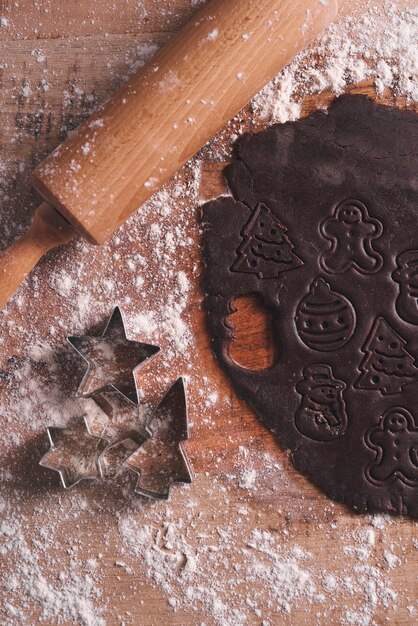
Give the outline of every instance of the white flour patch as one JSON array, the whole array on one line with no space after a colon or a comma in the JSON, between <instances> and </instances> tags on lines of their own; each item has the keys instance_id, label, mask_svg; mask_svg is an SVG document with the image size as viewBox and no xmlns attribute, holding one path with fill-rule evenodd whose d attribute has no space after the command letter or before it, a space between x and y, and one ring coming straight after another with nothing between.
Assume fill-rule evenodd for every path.
<instances>
[{"instance_id":1,"label":"white flour patch","mask_svg":"<svg viewBox=\"0 0 418 626\"><path fill-rule=\"evenodd\" d=\"M195 623L237 626L310 623L372 626L384 615L415 623L417 609L411 583L411 550L418 547L409 537L416 525L384 516L352 517L324 497L321 516L302 477L296 476L282 452L264 452L264 439L228 426L239 413L239 400L228 391L217 389L217 379L206 371L209 343L201 348L194 333L193 316L200 307L198 214L201 157L227 158L229 147L217 138L169 185L157 194L104 246L92 247L80 239L48 256L28 278L0 316L0 333L4 346L0 379L2 432L0 460L0 623L5 626L72 623L87 626L143 623L144 584L155 586L155 596L165 610L196 614ZM130 339L161 345L162 353L139 379L147 405L147 379L157 384L159 394L181 373L190 380L191 443L203 440L201 468L193 485L174 489L170 501L151 503L133 496L133 479L123 475L119 482L82 485L65 493L48 473L36 465L47 444L44 428L51 424L65 426L84 414L101 424L104 417L91 400L76 400L75 392L86 368L66 344L66 336L101 332L115 305L122 306ZM22 222L36 142L52 110L59 110L60 120L51 117L56 140L100 104L96 97L97 86L103 99L157 50L157 44L137 41L129 35L105 35L100 50L102 84L84 82L78 75L68 80L55 74L50 45L24 42L20 45L27 45L27 59L0 63L5 73L2 106L5 114L13 109L8 100L19 101L21 119L19 128L6 116L15 132L0 164L1 246L11 242L27 225ZM371 78L380 94L388 87L411 102L417 101L417 8L401 11L388 2L383 12L366 5L362 16L337 22L315 46L319 62L310 63L312 51L300 55L253 100L252 109L266 121L285 121L300 116L302 97L328 89L340 94L351 83ZM83 37L66 38L56 54L76 56L83 63ZM242 133L239 118L226 128L227 143ZM0 17L2 32L6 38L15 26L11 17ZM160 2L165 19L160 30L169 30L172 9ZM225 436L236 452L223 459ZM138 0L138 22L146 19L147 10ZM92 131L106 124L101 117L90 124ZM91 159L92 145L83 145L82 155ZM91 72L90 61L84 61L81 77ZM30 73L22 75L23 64L31 64ZM204 3L200 0L190 0L196 9ZM129 607L118 615L115 605ZM30 332L24 315L30 312Z\"/></svg>"},{"instance_id":2,"label":"white flour patch","mask_svg":"<svg viewBox=\"0 0 418 626\"><path fill-rule=\"evenodd\" d=\"M393 89L395 93L406 97L407 101L418 102L418 7L401 10L396 9L396 3L386 1L383 9L367 2L363 14L354 18L347 17L330 26L323 37L310 49L301 53L255 97L252 104L254 112L270 122L283 122L296 119L300 116L302 99L306 96L328 90L338 95L344 92L348 85L358 83L368 79L373 79L377 92L381 94L388 88Z\"/></svg>"}]
</instances>

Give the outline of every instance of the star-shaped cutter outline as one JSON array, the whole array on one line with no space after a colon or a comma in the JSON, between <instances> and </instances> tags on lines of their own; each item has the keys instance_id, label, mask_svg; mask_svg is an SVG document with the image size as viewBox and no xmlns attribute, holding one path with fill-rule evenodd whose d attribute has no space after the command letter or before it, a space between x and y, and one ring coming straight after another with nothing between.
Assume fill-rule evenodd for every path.
<instances>
[{"instance_id":1,"label":"star-shaped cutter outline","mask_svg":"<svg viewBox=\"0 0 418 626\"><path fill-rule=\"evenodd\" d=\"M110 453L117 447L129 440L137 444L135 451L149 438L149 432L146 428L147 420L141 422L139 419L140 413L140 405L134 404L121 392L115 389L95 394L94 401L100 409L109 418L110 426L121 408L123 410L128 410L135 414L138 420L136 425L125 429L125 436L113 440L113 437L109 437L108 442L109 445L102 451L100 456L103 475L106 479L113 478L113 474L109 472L106 462L106 456ZM134 453L130 451L125 460ZM126 465L123 461L122 466Z\"/></svg>"},{"instance_id":2,"label":"star-shaped cutter outline","mask_svg":"<svg viewBox=\"0 0 418 626\"><path fill-rule=\"evenodd\" d=\"M189 437L188 408L185 379L181 376L170 386L158 404L154 409L148 419L145 425L145 429L149 436L143 443L124 463L132 472L138 475L134 489L134 492L151 499L164 500L168 500L173 485L182 483L189 484L192 482L194 474L190 462L182 445L182 441L187 441ZM177 480L173 480L170 484L166 493L151 491L140 487L141 475L141 469L129 463L129 459L136 455L142 446L152 439L154 435L151 424L172 395L174 402L178 401L180 404L180 408L184 413L184 418L182 438L178 443L178 448L186 469L187 473L182 476L178 476ZM181 394L176 398L176 394Z\"/></svg>"},{"instance_id":3,"label":"star-shaped cutter outline","mask_svg":"<svg viewBox=\"0 0 418 626\"><path fill-rule=\"evenodd\" d=\"M46 428L50 446L48 451L43 455L39 462L39 465L56 472L60 475L61 482L65 490L70 489L83 480L94 480L103 477L103 469L101 459L102 454L106 448L108 443L107 439L93 433L87 416L82 416L71 426L62 427L52 426ZM75 429L75 428L84 421L86 431L89 436L104 442L104 448L97 456L96 461L96 465L98 472L98 476L93 476L81 475L75 480L71 482L66 469L65 466L61 466L53 465L45 461L49 454L57 449L54 439L54 435L55 431L62 431Z\"/></svg>"},{"instance_id":4,"label":"star-shaped cutter outline","mask_svg":"<svg viewBox=\"0 0 418 626\"><path fill-rule=\"evenodd\" d=\"M162 349L158 346L127 339L124 316L120 307L116 305L108 321L102 334L98 336L87 335L77 336L71 336L67 338L68 342L87 364L87 369L77 390L76 396L86 398L91 397L95 394L105 391L110 391L115 390L122 394L133 404L138 404L137 384L135 375L136 371L158 354ZM83 393L83 391L94 371L95 365L93 361L82 352L77 345L78 340L97 339L106 338L106 336L115 324L120 324L120 329L123 333L126 342L134 344L139 348L149 349L150 354L141 361L132 369L132 375L133 383L132 394L129 394L119 388L117 382L110 382L95 389Z\"/></svg>"}]
</instances>

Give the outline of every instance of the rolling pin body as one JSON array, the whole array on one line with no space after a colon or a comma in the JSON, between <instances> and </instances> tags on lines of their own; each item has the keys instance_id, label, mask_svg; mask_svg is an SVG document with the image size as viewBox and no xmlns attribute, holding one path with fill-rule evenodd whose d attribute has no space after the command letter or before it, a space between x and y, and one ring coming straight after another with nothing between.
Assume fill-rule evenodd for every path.
<instances>
[{"instance_id":1,"label":"rolling pin body","mask_svg":"<svg viewBox=\"0 0 418 626\"><path fill-rule=\"evenodd\" d=\"M211 0L150 62L35 170L32 180L34 186L78 231L94 243L102 243L144 202L194 154L318 33L334 18L337 11L337 0Z\"/></svg>"},{"instance_id":2,"label":"rolling pin body","mask_svg":"<svg viewBox=\"0 0 418 626\"><path fill-rule=\"evenodd\" d=\"M337 12L337 0L212 0L136 75L43 162L35 170L32 177L33 185L45 199L36 212L32 226L22 238L0 254L0 307L1 309L45 252L70 240L77 231L94 243L102 243L144 202L160 187L194 154L316 35L332 21Z\"/></svg>"}]
</instances>

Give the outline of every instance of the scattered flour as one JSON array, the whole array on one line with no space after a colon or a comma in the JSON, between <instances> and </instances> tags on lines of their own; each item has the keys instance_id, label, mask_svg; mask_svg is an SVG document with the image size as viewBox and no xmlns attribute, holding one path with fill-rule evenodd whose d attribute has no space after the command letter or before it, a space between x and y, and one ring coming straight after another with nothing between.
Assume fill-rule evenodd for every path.
<instances>
[{"instance_id":1,"label":"scattered flour","mask_svg":"<svg viewBox=\"0 0 418 626\"><path fill-rule=\"evenodd\" d=\"M21 94L23 98L27 98L29 97L31 93L31 89L29 84L26 80L23 85L21 90Z\"/></svg>"},{"instance_id":2,"label":"scattered flour","mask_svg":"<svg viewBox=\"0 0 418 626\"><path fill-rule=\"evenodd\" d=\"M47 57L43 50L39 49L34 49L33 51L32 49L31 55L35 58L38 63L45 63L47 59Z\"/></svg>"},{"instance_id":3,"label":"scattered flour","mask_svg":"<svg viewBox=\"0 0 418 626\"><path fill-rule=\"evenodd\" d=\"M399 11L395 2L386 1L383 8L377 7L369 2L365 4L364 11L361 16L344 18L329 27L325 34L309 52L303 52L257 95L252 102L254 112L271 122L283 122L296 119L300 116L302 100L305 96L328 90L338 95L345 91L348 85L357 83L373 78L377 92L381 94L389 87L395 94L405 96L408 102L418 102L418 6Z\"/></svg>"},{"instance_id":4,"label":"scattered flour","mask_svg":"<svg viewBox=\"0 0 418 626\"><path fill-rule=\"evenodd\" d=\"M376 561L376 555L370 555L365 565L352 556L351 566L348 570L329 561L330 554L338 555L338 544L341 531L337 527L333 534L326 532L320 524L317 532L323 542L325 532L330 550L329 555L321 555L318 541L308 541L309 549L296 543L287 530L278 520L277 514L271 513L270 522L277 527L274 532L254 527L254 521L245 507L239 510L235 520L231 521L228 504L218 517L223 523L215 528L207 523L207 511L199 508L199 502L194 499L184 510L184 517L178 521L175 511L167 507L160 519L157 506L151 514L142 515L140 520L133 513L120 515L118 527L123 546L122 552L126 558L133 555L142 561L147 575L161 587L175 610L184 606L206 610L218 626L243 626L267 618L265 623L288 624L303 623L297 606L301 603L312 607L312 615L316 615L316 624L329 623L372 625L374 612L380 607L395 606L397 595L387 583L385 567ZM328 621L337 601L356 607L345 611L338 622ZM210 498L217 490L216 485L205 495ZM351 535L350 530L344 530L342 537ZM361 548L360 532L357 536Z\"/></svg>"},{"instance_id":5,"label":"scattered flour","mask_svg":"<svg viewBox=\"0 0 418 626\"><path fill-rule=\"evenodd\" d=\"M37 622L56 623L70 622L86 626L105 626L106 622L100 615L101 611L95 607L100 594L87 568L76 562L70 563L68 569L59 573L56 586L50 583L50 567L58 564L53 560L46 567L44 563L44 552L52 551L51 538L43 532L43 536L28 539L23 518L19 521L12 519L0 523L0 557L13 559L15 565L11 573L4 575L2 583L3 589L10 594L10 599L3 608L2 614L7 616L2 619L3 626L12 626L29 623L26 619L27 613L31 614L35 606L42 607ZM51 524L47 532L51 532Z\"/></svg>"},{"instance_id":6,"label":"scattered flour","mask_svg":"<svg viewBox=\"0 0 418 626\"><path fill-rule=\"evenodd\" d=\"M351 517L326 499L320 518L305 494L311 493L277 449L276 455L264 452L263 440L255 441L229 427L235 400L220 394L202 366L191 317L193 307L200 306L198 226L195 213L199 200L201 153L174 182L154 196L106 245L95 249L80 240L55 253L31 274L11 303L0 314L0 331L5 348L0 375L2 420L4 425L0 453L0 557L2 570L0 620L4 626L71 623L92 626L116 624L133 625L141 623L141 610L152 612L154 606L143 604L143 580L158 588L170 611L195 611L197 625L206 613L209 623L221 626L324 624L371 626L386 613L414 624L416 612L414 596L403 588L410 583L404 552L411 526L383 516ZM103 416L92 401L75 399L74 394L85 368L66 345L66 335L86 333L103 325L116 303L125 313L129 338L160 344L165 359L143 375L145 397L147 377L163 391L175 376L185 372L193 388L191 414L195 434L207 442L202 471L191 488L174 489L171 502L149 503L132 495L133 481L122 474L111 496L97 483L66 493L50 484L35 462L45 449L44 429L48 424L65 425L84 414L99 422ZM300 116L302 97L328 89L340 94L351 83L372 79L379 94L389 87L409 102L418 102L418 7L401 11L387 1L383 12L366 3L362 17L342 19L327 31L308 56L303 52L251 102L252 111L266 121L285 121ZM37 138L49 111L38 117L31 111L0 162L0 206L3 216L2 245L14 238L22 227L19 214L13 220L12 206L28 192L32 153L24 164L14 158L13 143L27 143L27 132ZM112 37L107 37L102 51L112 87L105 85L105 94L136 70L156 51L157 44L140 42L121 52L122 44L111 47ZM59 80L49 68L53 60L40 48L27 52L41 79L17 84L11 67L11 93L27 106L37 97L47 100ZM99 104L94 92L75 80L62 89L62 123L66 132ZM237 458L223 462L222 438L234 436ZM132 609L117 615L114 606L121 600ZM20 313L31 310L31 334ZM6 30L12 25L8 17L0 17L0 26ZM64 133L55 119L57 141ZM147 11L139 1L141 18L145 20ZM202 0L190 0L193 7L202 6ZM240 133L238 121L234 127L235 139Z\"/></svg>"}]
</instances>

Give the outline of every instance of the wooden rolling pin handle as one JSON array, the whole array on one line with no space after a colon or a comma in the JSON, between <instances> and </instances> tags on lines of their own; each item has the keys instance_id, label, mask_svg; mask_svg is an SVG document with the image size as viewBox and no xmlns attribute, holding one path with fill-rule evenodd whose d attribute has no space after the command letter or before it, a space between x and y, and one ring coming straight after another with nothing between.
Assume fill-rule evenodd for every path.
<instances>
[{"instance_id":1,"label":"wooden rolling pin handle","mask_svg":"<svg viewBox=\"0 0 418 626\"><path fill-rule=\"evenodd\" d=\"M54 247L67 243L76 236L76 232L70 224L47 202L43 202L36 210L31 226L25 234L0 254L0 308L3 308L9 299L15 292L44 254Z\"/></svg>"},{"instance_id":2,"label":"wooden rolling pin handle","mask_svg":"<svg viewBox=\"0 0 418 626\"><path fill-rule=\"evenodd\" d=\"M73 238L75 229L93 243L103 243L144 202L159 188L262 87L336 16L338 0L211 0L189 23L108 101L35 170L32 176L33 185L46 201L38 210L31 229L0 257L0 309L15 291L20 283L46 251Z\"/></svg>"}]
</instances>

